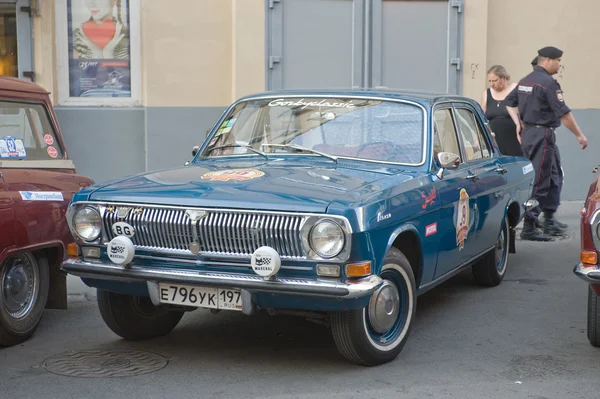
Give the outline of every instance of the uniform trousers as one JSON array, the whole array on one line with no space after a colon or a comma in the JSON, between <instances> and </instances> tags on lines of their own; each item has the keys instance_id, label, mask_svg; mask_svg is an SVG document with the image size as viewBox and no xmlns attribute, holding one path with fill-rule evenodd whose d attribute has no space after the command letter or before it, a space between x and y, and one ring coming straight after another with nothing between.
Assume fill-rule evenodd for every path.
<instances>
[{"instance_id":1,"label":"uniform trousers","mask_svg":"<svg viewBox=\"0 0 600 399\"><path fill-rule=\"evenodd\" d=\"M556 145L556 137L554 128L535 125L533 126L527 125L521 134L521 144L524 154L532 163L535 173L532 191L532 198L538 201L539 205L529 210L525 216L526 219L533 220L537 219L541 212L548 212L552 213L556 211L560 203L560 194L562 187L562 173L560 155L559 151Z\"/></svg>"}]
</instances>

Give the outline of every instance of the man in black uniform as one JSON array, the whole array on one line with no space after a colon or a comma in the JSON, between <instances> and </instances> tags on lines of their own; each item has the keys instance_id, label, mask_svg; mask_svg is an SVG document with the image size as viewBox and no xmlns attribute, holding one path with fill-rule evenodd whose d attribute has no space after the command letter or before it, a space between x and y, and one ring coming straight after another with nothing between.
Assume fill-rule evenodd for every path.
<instances>
[{"instance_id":1,"label":"man in black uniform","mask_svg":"<svg viewBox=\"0 0 600 399\"><path fill-rule=\"evenodd\" d=\"M506 98L507 109L517 127L517 135L525 155L533 164L535 175L532 196L540 205L526 213L521 238L527 240L550 241L551 237L564 234L566 226L555 219L554 214L559 206L561 182L560 160L556 146L555 129L563 124L575 135L584 150L587 146L587 139L580 130L569 108L564 101L563 93L559 84L552 76L558 72L563 52L555 47L546 47L538 50L538 61L531 73L521 80L515 89ZM544 212L543 232L536 228L536 222L541 210Z\"/></svg>"},{"instance_id":2,"label":"man in black uniform","mask_svg":"<svg viewBox=\"0 0 600 399\"><path fill-rule=\"evenodd\" d=\"M555 146L555 158L557 162L557 168L559 172L559 177L558 182L559 186L558 188L559 196L559 200L561 191L562 193L562 188L564 177L563 170L561 166L560 155L558 146ZM559 226L560 229L566 230L568 226L566 224L562 223L555 219L554 218L554 223ZM535 71L535 66L537 66L539 56L535 56L535 58L531 62L532 67ZM536 228L543 229L543 225L538 218L537 220L536 218L535 225ZM555 131L553 135L556 135ZM560 199L559 202L560 205Z\"/></svg>"}]
</instances>

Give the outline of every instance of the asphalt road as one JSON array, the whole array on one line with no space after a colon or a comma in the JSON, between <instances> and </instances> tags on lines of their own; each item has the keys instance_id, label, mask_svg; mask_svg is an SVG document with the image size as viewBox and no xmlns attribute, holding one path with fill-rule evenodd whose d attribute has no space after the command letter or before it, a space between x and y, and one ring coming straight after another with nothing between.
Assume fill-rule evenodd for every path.
<instances>
[{"instance_id":1,"label":"asphalt road","mask_svg":"<svg viewBox=\"0 0 600 399\"><path fill-rule=\"evenodd\" d=\"M499 287L484 289L474 285L469 270L419 298L415 327L405 349L395 361L379 367L367 368L348 363L339 356L328 330L322 326L291 317L250 317L232 312L215 314L202 310L185 315L179 326L167 337L144 342L126 342L115 335L103 324L92 296L72 295L68 311L47 311L35 337L22 345L0 350L0 398L237 398L254 397L277 398L537 398L599 398L600 350L589 345L586 335L587 287L573 275L572 268L578 257L579 245L578 212L582 202L564 203L559 216L572 227L570 236L564 240L548 243L517 242L519 251L511 256L507 277ZM148 352L154 357L135 370L158 370L133 376L115 377L62 376L61 372L69 373L75 363L59 362L54 355L69 356L98 366L89 351L99 356L130 351ZM129 362L121 357L112 360L112 366ZM102 363L100 369L111 368L111 363Z\"/></svg>"}]
</instances>

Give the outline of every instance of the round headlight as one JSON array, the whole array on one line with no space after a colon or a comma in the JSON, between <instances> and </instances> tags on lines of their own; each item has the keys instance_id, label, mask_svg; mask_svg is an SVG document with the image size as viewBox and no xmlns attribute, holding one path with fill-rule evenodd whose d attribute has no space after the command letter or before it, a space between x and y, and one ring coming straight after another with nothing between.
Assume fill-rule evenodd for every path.
<instances>
[{"instance_id":1,"label":"round headlight","mask_svg":"<svg viewBox=\"0 0 600 399\"><path fill-rule=\"evenodd\" d=\"M313 226L309 236L310 247L321 257L326 258L332 258L339 254L343 249L345 242L344 232L338 224L329 220L325 220L319 222Z\"/></svg>"},{"instance_id":2,"label":"round headlight","mask_svg":"<svg viewBox=\"0 0 600 399\"><path fill-rule=\"evenodd\" d=\"M73 218L73 227L78 236L87 241L93 241L97 239L101 232L102 221L98 211L90 207L84 207L76 212Z\"/></svg>"}]
</instances>

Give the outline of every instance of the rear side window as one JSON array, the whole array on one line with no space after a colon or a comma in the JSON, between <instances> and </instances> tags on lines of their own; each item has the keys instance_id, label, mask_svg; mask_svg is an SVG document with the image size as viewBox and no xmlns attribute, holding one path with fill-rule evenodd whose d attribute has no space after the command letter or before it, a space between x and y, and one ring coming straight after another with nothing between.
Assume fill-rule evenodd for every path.
<instances>
[{"instance_id":1,"label":"rear side window","mask_svg":"<svg viewBox=\"0 0 600 399\"><path fill-rule=\"evenodd\" d=\"M20 159L35 160L50 160L63 158L63 152L57 140L56 135L44 106L36 104L0 101L0 160Z\"/></svg>"}]
</instances>

